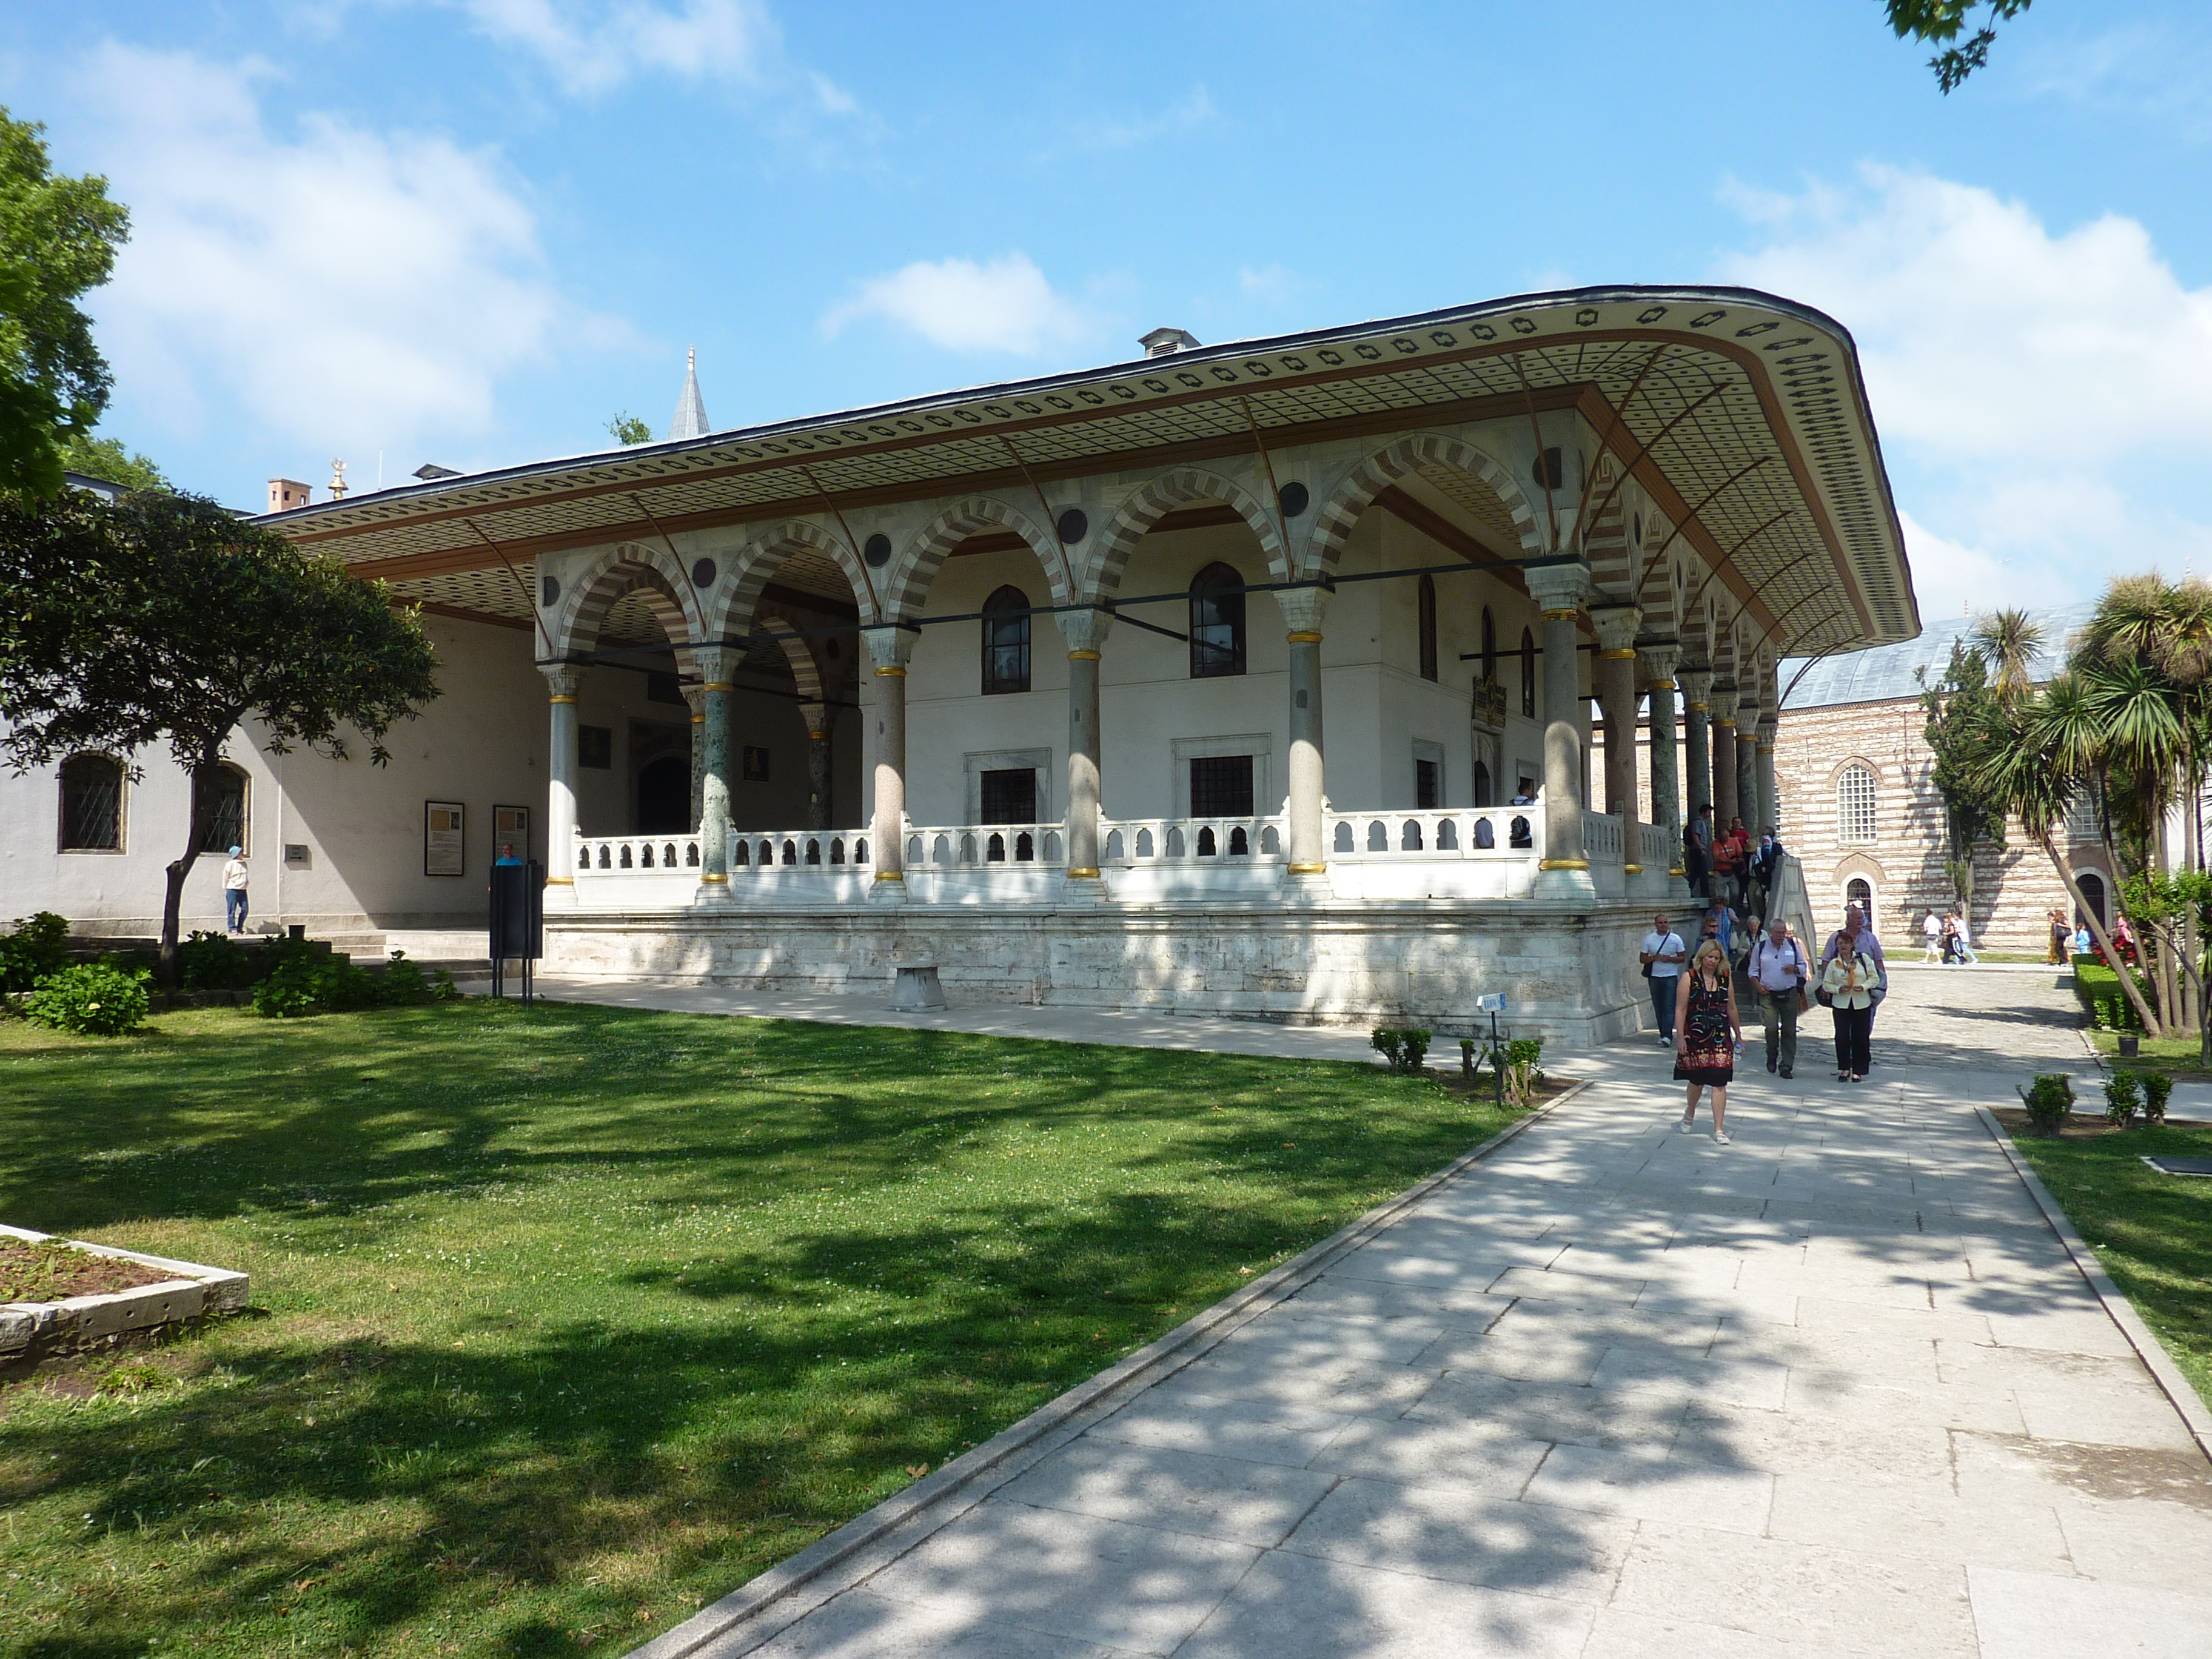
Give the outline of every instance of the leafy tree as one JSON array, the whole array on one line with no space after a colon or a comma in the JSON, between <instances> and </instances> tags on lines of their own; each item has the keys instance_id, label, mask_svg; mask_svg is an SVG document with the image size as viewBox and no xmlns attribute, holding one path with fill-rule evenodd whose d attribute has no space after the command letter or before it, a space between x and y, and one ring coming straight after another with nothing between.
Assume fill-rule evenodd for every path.
<instances>
[{"instance_id":1,"label":"leafy tree","mask_svg":"<svg viewBox=\"0 0 2212 1659\"><path fill-rule=\"evenodd\" d=\"M2008 738L2001 703L1983 656L1963 642L1954 642L1944 678L1933 687L1923 685L1921 700L1926 719L1923 732L1934 757L1932 781L1943 805L1945 832L1945 870L1963 912L1971 915L1974 892L1974 860L1976 846L1986 842L2001 851L2004 846L2005 815L2002 796L1984 776L1990 748Z\"/></svg>"},{"instance_id":2,"label":"leafy tree","mask_svg":"<svg viewBox=\"0 0 2212 1659\"><path fill-rule=\"evenodd\" d=\"M127 239L128 211L107 198L105 178L54 176L40 125L15 120L0 108L0 491L51 496L63 487L61 446L70 438L88 434L107 401L112 380L108 367L94 345L89 321L75 302L80 295L109 280L116 250Z\"/></svg>"},{"instance_id":3,"label":"leafy tree","mask_svg":"<svg viewBox=\"0 0 2212 1659\"><path fill-rule=\"evenodd\" d=\"M1897 37L1941 45L1945 48L1929 62L1942 90L1947 95L1986 63L1989 51L1996 38L1996 26L2028 10L2033 0L1886 0L1887 19ZM1957 44L1972 15L1984 3L1988 8L1987 18L1962 45Z\"/></svg>"},{"instance_id":4,"label":"leafy tree","mask_svg":"<svg viewBox=\"0 0 2212 1659\"><path fill-rule=\"evenodd\" d=\"M144 492L112 504L76 494L46 505L0 496L0 717L8 726L0 752L15 771L46 765L86 747L131 754L161 742L198 786L213 775L235 729L251 715L273 755L302 745L335 758L347 755L346 726L367 740L372 763L386 763L386 732L436 695L434 653L415 613L394 610L384 585L363 582L198 496ZM166 876L161 960L164 983L175 983L180 896L206 830L194 821Z\"/></svg>"},{"instance_id":5,"label":"leafy tree","mask_svg":"<svg viewBox=\"0 0 2212 1659\"><path fill-rule=\"evenodd\" d=\"M79 434L72 436L61 447L62 462L65 470L137 489L169 490L173 486L152 460L142 454L127 450L118 440Z\"/></svg>"},{"instance_id":6,"label":"leafy tree","mask_svg":"<svg viewBox=\"0 0 2212 1659\"><path fill-rule=\"evenodd\" d=\"M625 411L619 412L606 423L606 428L619 444L631 446L653 442L653 431L647 422Z\"/></svg>"}]
</instances>

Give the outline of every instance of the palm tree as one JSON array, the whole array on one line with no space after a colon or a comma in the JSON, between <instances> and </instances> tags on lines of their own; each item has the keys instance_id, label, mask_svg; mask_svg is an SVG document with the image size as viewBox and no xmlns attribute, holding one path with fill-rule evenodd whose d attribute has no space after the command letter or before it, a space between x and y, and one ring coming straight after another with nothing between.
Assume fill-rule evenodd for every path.
<instances>
[{"instance_id":1,"label":"palm tree","mask_svg":"<svg viewBox=\"0 0 2212 1659\"><path fill-rule=\"evenodd\" d=\"M1981 659L1990 677L1990 687L2002 701L2013 703L2033 693L2036 661L2042 655L2045 636L2044 629L2022 610L2001 610L1979 622L1973 631L1972 648Z\"/></svg>"}]
</instances>

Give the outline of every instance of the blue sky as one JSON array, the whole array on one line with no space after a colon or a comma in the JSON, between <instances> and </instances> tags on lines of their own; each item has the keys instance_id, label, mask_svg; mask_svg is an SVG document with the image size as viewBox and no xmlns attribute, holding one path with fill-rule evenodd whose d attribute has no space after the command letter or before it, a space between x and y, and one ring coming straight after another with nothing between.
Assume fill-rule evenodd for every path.
<instances>
[{"instance_id":1,"label":"blue sky","mask_svg":"<svg viewBox=\"0 0 2212 1659\"><path fill-rule=\"evenodd\" d=\"M2046 0L2002 36L1990 68L1948 100L1871 0L1590 1L1571 9L1491 3L888 4L711 0L215 0L187 6L80 0L0 13L0 103L46 124L60 166L106 173L138 228L113 284L92 302L118 387L103 430L152 455L185 485L254 506L272 474L325 483L337 455L361 486L428 461L468 469L599 447L617 409L665 428L693 344L712 422L727 427L1133 356L1136 334L1170 323L1210 342L1583 283L1747 281L1825 307L1859 337L1927 613L2076 597L2123 568L2212 573L2212 8L2172 0Z\"/></svg>"}]
</instances>

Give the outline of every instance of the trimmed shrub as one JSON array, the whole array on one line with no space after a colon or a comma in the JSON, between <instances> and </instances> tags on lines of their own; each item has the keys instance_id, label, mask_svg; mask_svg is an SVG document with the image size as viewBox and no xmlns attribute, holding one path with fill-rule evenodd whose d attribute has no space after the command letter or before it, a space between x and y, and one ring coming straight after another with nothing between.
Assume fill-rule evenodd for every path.
<instances>
[{"instance_id":1,"label":"trimmed shrub","mask_svg":"<svg viewBox=\"0 0 2212 1659\"><path fill-rule=\"evenodd\" d=\"M70 926L66 917L44 911L17 920L11 933L0 938L0 993L32 990L42 979L67 967L69 959L65 944Z\"/></svg>"},{"instance_id":2,"label":"trimmed shrub","mask_svg":"<svg viewBox=\"0 0 2212 1659\"><path fill-rule=\"evenodd\" d=\"M2097 1026L2117 1031L2142 1031L2142 1023L2126 996L2117 972L2093 957L2077 956L2073 958L2074 982L2077 999ZM2141 975L2137 975L2138 986L2144 985ZM2144 986L2146 999L2150 1000L2148 987Z\"/></svg>"},{"instance_id":3,"label":"trimmed shrub","mask_svg":"<svg viewBox=\"0 0 2212 1659\"><path fill-rule=\"evenodd\" d=\"M1502 1074L1503 1090L1508 1104L1520 1110L1534 1109L1535 1088L1546 1079L1540 1063L1542 1043L1541 1038L1513 1039L1504 1046L1502 1056L1493 1055L1493 1064L1498 1066Z\"/></svg>"},{"instance_id":4,"label":"trimmed shrub","mask_svg":"<svg viewBox=\"0 0 2212 1659\"><path fill-rule=\"evenodd\" d=\"M2075 1099L2069 1079L2063 1073L2036 1074L2029 1088L2015 1088L2023 1101L2033 1133L2046 1138L2058 1137Z\"/></svg>"},{"instance_id":5,"label":"trimmed shrub","mask_svg":"<svg viewBox=\"0 0 2212 1659\"><path fill-rule=\"evenodd\" d=\"M2175 1081L2170 1074L2158 1072L2147 1072L2140 1074L2143 1095L2143 1111L2146 1125L2154 1126L2162 1125L2166 1118L2168 1099Z\"/></svg>"},{"instance_id":6,"label":"trimmed shrub","mask_svg":"<svg viewBox=\"0 0 2212 1659\"><path fill-rule=\"evenodd\" d=\"M188 989L205 991L242 988L252 982L254 963L252 954L227 933L196 929L179 949L182 984Z\"/></svg>"},{"instance_id":7,"label":"trimmed shrub","mask_svg":"<svg viewBox=\"0 0 2212 1659\"><path fill-rule=\"evenodd\" d=\"M373 1006L379 1000L379 987L374 976L343 957L327 952L284 951L274 969L253 987L252 1003L254 1013L269 1018L299 1018L325 1012L343 1012Z\"/></svg>"},{"instance_id":8,"label":"trimmed shrub","mask_svg":"<svg viewBox=\"0 0 2212 1659\"><path fill-rule=\"evenodd\" d=\"M114 1036L129 1031L143 1022L150 1009L145 985L149 976L143 969L124 969L111 961L70 965L44 977L21 1004L22 1017L36 1024L82 1035Z\"/></svg>"},{"instance_id":9,"label":"trimmed shrub","mask_svg":"<svg viewBox=\"0 0 2212 1659\"><path fill-rule=\"evenodd\" d=\"M404 951L394 950L379 985L379 1001L386 1006L417 1006L453 1000L459 995L449 972L443 969L434 969L426 976L419 964L406 959Z\"/></svg>"},{"instance_id":10,"label":"trimmed shrub","mask_svg":"<svg viewBox=\"0 0 2212 1659\"><path fill-rule=\"evenodd\" d=\"M2140 1080L2136 1073L2118 1070L2108 1077L2103 1086L2106 1106L2106 1116L2111 1124L2123 1129L2128 1127L2138 1108L2141 1092Z\"/></svg>"},{"instance_id":11,"label":"trimmed shrub","mask_svg":"<svg viewBox=\"0 0 2212 1659\"><path fill-rule=\"evenodd\" d=\"M1384 1055L1391 1071L1402 1074L1422 1071L1432 1032L1427 1029L1395 1028L1376 1028L1370 1036L1371 1046Z\"/></svg>"}]
</instances>

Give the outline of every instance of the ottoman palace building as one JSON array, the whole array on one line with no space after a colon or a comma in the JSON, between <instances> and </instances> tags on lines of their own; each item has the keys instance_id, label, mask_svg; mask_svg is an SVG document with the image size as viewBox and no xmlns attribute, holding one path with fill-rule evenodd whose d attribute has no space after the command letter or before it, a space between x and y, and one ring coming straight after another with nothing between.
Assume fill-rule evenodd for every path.
<instances>
[{"instance_id":1,"label":"ottoman palace building","mask_svg":"<svg viewBox=\"0 0 2212 1659\"><path fill-rule=\"evenodd\" d=\"M1739 289L1634 288L1559 292L1217 348L1159 329L1139 358L1089 370L740 430L709 432L692 383L669 441L290 506L260 521L423 608L447 665L446 694L396 735L392 773L239 747L234 824L270 810L256 915L332 928L453 926L481 911L483 869L505 838L545 860L548 972L886 993L896 963L931 961L954 996L1310 1020L1463 1020L1481 993L1504 992L1515 1027L1583 1042L1634 1030L1646 1006L1633 949L1655 907L1680 903L1679 824L1698 804L1772 822L1778 661L1910 640L1919 628L1910 573L1852 340L1832 319L1771 295ZM113 927L151 903L62 872L57 908ZM26 819L10 878L80 856Z\"/></svg>"}]
</instances>

